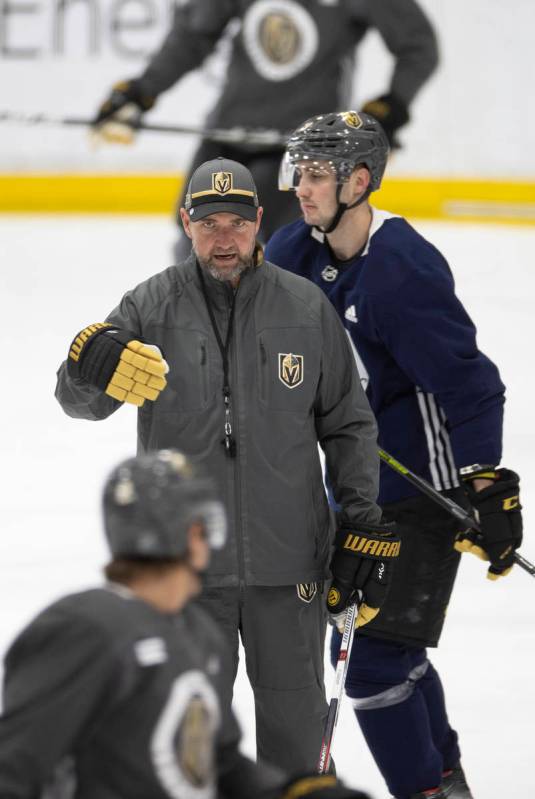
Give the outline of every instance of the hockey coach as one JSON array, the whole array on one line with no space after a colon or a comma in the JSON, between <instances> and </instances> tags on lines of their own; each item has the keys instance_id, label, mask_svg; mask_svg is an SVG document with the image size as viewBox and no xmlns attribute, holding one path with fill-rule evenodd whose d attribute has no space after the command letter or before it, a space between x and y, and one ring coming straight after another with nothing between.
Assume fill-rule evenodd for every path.
<instances>
[{"instance_id":1,"label":"hockey coach","mask_svg":"<svg viewBox=\"0 0 535 799\"><path fill-rule=\"evenodd\" d=\"M348 339L334 308L318 287L263 260L256 238L262 215L253 178L243 164L220 158L201 164L191 177L181 218L193 250L186 261L160 272L126 293L104 322L89 325L76 335L58 374L56 396L68 416L98 421L109 416L125 402L138 406L138 445L140 452L175 446L205 465L216 479L229 516L229 535L226 547L213 555L202 601L228 639L237 669L239 634L245 650L247 672L254 693L258 756L288 771L309 771L316 765L327 708L322 677L326 615L323 584L328 576L331 543L336 543L331 568L341 610L356 588L361 590L359 625L375 617L384 599L400 544L393 526L381 524L381 512L376 502L379 473L375 422L360 382ZM324 489L318 442L323 449L336 500L341 508L335 531Z\"/></svg>"}]
</instances>

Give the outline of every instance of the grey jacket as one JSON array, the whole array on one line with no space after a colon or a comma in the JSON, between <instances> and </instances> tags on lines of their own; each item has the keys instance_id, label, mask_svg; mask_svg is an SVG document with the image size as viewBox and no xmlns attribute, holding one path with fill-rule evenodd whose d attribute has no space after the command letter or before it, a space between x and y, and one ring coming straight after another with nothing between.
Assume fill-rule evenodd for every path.
<instances>
[{"instance_id":1,"label":"grey jacket","mask_svg":"<svg viewBox=\"0 0 535 799\"><path fill-rule=\"evenodd\" d=\"M326 575L332 523L323 483L318 444L323 448L335 498L349 522L377 522L382 514L375 503L378 489L378 460L375 421L363 391L345 331L328 299L314 284L266 262L243 273L236 296L235 316L229 354L233 429L237 444L237 458L228 458L221 443L224 436L223 368L221 355L209 317L194 257L181 265L168 268L129 291L106 319L160 347L170 366L168 384L155 403L147 401L138 411L138 448L143 451L174 446L201 460L216 477L229 514L229 540L226 548L213 554L209 577L209 585L285 585L322 580ZM105 419L121 404L83 381L70 379L64 362L59 371L56 396L66 413L74 418ZM229 285L204 277L220 333L225 340L233 292ZM283 356L293 354L290 364Z\"/></svg>"},{"instance_id":2,"label":"grey jacket","mask_svg":"<svg viewBox=\"0 0 535 799\"><path fill-rule=\"evenodd\" d=\"M438 62L438 49L435 33L428 18L415 0L294 0L290 3L262 2L255 0L191 0L178 5L171 29L161 47L151 60L141 78L145 94L156 96L169 88L183 76L203 63L222 38L229 23L233 21L229 62L218 103L209 116L208 125L278 128L283 131L293 129L307 118L331 109L344 109L351 103L355 50L368 31L376 29L394 60L389 89L408 105L433 72Z\"/></svg>"}]
</instances>

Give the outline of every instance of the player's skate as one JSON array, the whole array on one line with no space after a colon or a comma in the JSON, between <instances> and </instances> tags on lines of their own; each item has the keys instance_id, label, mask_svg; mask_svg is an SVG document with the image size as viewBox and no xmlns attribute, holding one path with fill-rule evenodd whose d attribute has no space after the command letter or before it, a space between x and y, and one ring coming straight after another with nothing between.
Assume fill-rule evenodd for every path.
<instances>
[{"instance_id":1,"label":"player's skate","mask_svg":"<svg viewBox=\"0 0 535 799\"><path fill-rule=\"evenodd\" d=\"M435 788L419 792L415 794L411 795L410 799L453 799L452 786L446 786L443 784Z\"/></svg>"},{"instance_id":2,"label":"player's skate","mask_svg":"<svg viewBox=\"0 0 535 799\"><path fill-rule=\"evenodd\" d=\"M461 764L459 763L452 769L443 773L443 787L451 787L451 793L448 795L449 799L473 799L473 795L466 781L466 778Z\"/></svg>"}]
</instances>

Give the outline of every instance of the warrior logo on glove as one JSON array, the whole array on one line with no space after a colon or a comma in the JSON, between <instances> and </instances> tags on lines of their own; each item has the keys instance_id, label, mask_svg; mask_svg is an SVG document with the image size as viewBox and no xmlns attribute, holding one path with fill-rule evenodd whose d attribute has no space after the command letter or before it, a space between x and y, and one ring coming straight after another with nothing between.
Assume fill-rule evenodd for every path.
<instances>
[{"instance_id":1,"label":"warrior logo on glove","mask_svg":"<svg viewBox=\"0 0 535 799\"><path fill-rule=\"evenodd\" d=\"M327 605L329 612L335 616L341 613L359 594L361 598L356 626L361 626L371 621L378 613L387 596L393 565L400 552L400 541L394 523L373 525L359 524L355 530L344 526L337 531L335 539L335 551L331 562L332 584L327 597Z\"/></svg>"},{"instance_id":2,"label":"warrior logo on glove","mask_svg":"<svg viewBox=\"0 0 535 799\"><path fill-rule=\"evenodd\" d=\"M343 549L348 549L356 553L369 554L378 557L398 557L400 549L400 541L388 541L370 538L366 535L358 535L354 533L348 533L345 541L343 545Z\"/></svg>"}]
</instances>

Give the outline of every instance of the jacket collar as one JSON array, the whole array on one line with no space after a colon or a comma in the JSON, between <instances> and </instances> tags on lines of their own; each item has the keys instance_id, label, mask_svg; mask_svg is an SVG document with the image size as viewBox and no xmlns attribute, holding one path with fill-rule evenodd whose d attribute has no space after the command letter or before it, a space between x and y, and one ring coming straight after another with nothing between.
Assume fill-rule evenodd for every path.
<instances>
[{"instance_id":1,"label":"jacket collar","mask_svg":"<svg viewBox=\"0 0 535 799\"><path fill-rule=\"evenodd\" d=\"M241 302L255 294L258 289L263 278L264 272L262 268L263 260L263 250L257 243L254 257L255 265L245 271L241 276L239 286L239 298ZM218 306L223 304L227 307L232 300L233 290L229 283L216 280L208 272L202 271L209 298ZM177 268L185 270L184 271L193 281L196 286L201 290L200 278L198 273L196 257L192 251L184 263Z\"/></svg>"}]
</instances>

